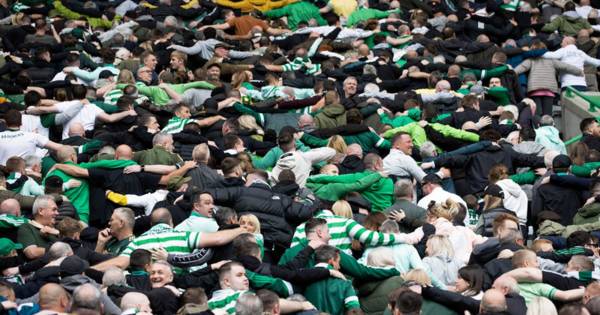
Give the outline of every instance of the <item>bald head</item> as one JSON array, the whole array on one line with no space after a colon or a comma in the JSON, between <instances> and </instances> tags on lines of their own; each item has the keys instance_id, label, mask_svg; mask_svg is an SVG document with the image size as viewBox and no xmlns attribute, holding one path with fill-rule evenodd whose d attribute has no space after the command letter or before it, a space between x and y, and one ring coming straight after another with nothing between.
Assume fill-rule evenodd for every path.
<instances>
[{"instance_id":1,"label":"bald head","mask_svg":"<svg viewBox=\"0 0 600 315\"><path fill-rule=\"evenodd\" d=\"M74 290L73 295L73 304L71 310L72 312L76 312L80 309L85 309L98 311L102 311L101 298L101 292L95 287L91 284L87 283L79 286Z\"/></svg>"},{"instance_id":2,"label":"bald head","mask_svg":"<svg viewBox=\"0 0 600 315\"><path fill-rule=\"evenodd\" d=\"M484 294L481 301L480 309L480 313L484 313L503 312L507 309L506 299L503 293L499 290L493 289L488 289Z\"/></svg>"},{"instance_id":3,"label":"bald head","mask_svg":"<svg viewBox=\"0 0 600 315\"><path fill-rule=\"evenodd\" d=\"M131 148L127 145L121 145L116 148L115 153L115 159L118 160L131 160L133 157L133 152Z\"/></svg>"},{"instance_id":4,"label":"bald head","mask_svg":"<svg viewBox=\"0 0 600 315\"><path fill-rule=\"evenodd\" d=\"M518 282L512 277L508 276L500 276L500 277L496 279L493 283L492 288L501 291L504 295L511 294L518 294L519 292Z\"/></svg>"},{"instance_id":5,"label":"bald head","mask_svg":"<svg viewBox=\"0 0 600 315\"><path fill-rule=\"evenodd\" d=\"M136 292L129 292L122 297L120 307L123 311L134 308L141 310L148 311L150 310L150 302L147 296L144 294Z\"/></svg>"},{"instance_id":6,"label":"bald head","mask_svg":"<svg viewBox=\"0 0 600 315\"><path fill-rule=\"evenodd\" d=\"M70 300L69 295L65 289L59 285L54 283L48 283L41 287L39 294L39 303L42 310L46 310L58 312L62 313L63 312L67 312Z\"/></svg>"},{"instance_id":7,"label":"bald head","mask_svg":"<svg viewBox=\"0 0 600 315\"><path fill-rule=\"evenodd\" d=\"M7 214L15 216L20 216L21 214L21 210L19 202L15 199L11 198L5 200L0 203L0 214Z\"/></svg>"},{"instance_id":8,"label":"bald head","mask_svg":"<svg viewBox=\"0 0 600 315\"><path fill-rule=\"evenodd\" d=\"M73 147L69 146L63 145L56 151L56 155L59 163L70 162L77 163L77 156L75 151Z\"/></svg>"},{"instance_id":9,"label":"bald head","mask_svg":"<svg viewBox=\"0 0 600 315\"><path fill-rule=\"evenodd\" d=\"M159 224L166 224L172 227L173 226L172 217L168 209L164 208L158 208L154 210L153 210L151 214L151 222L153 226Z\"/></svg>"},{"instance_id":10,"label":"bald head","mask_svg":"<svg viewBox=\"0 0 600 315\"><path fill-rule=\"evenodd\" d=\"M84 137L85 135L85 131L83 125L79 123L73 123L73 124L69 126L69 134L68 132L69 137L80 136L80 137Z\"/></svg>"},{"instance_id":11,"label":"bald head","mask_svg":"<svg viewBox=\"0 0 600 315\"><path fill-rule=\"evenodd\" d=\"M357 156L362 159L363 155L363 151L361 146L358 144L354 143L349 145L348 146L346 151L347 155L353 155Z\"/></svg>"},{"instance_id":12,"label":"bald head","mask_svg":"<svg viewBox=\"0 0 600 315\"><path fill-rule=\"evenodd\" d=\"M574 45L576 42L575 38L570 36L565 36L567 37L564 37L561 43L561 46L564 47L568 46L569 45Z\"/></svg>"},{"instance_id":13,"label":"bald head","mask_svg":"<svg viewBox=\"0 0 600 315\"><path fill-rule=\"evenodd\" d=\"M448 80L440 80L436 85L436 92L446 92L451 90L451 86Z\"/></svg>"}]
</instances>

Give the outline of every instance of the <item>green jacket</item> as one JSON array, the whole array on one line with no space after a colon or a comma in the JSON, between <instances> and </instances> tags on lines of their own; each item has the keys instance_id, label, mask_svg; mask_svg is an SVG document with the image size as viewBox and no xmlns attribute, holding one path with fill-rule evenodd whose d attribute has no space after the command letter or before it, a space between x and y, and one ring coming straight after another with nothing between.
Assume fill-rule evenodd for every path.
<instances>
[{"instance_id":1,"label":"green jacket","mask_svg":"<svg viewBox=\"0 0 600 315\"><path fill-rule=\"evenodd\" d=\"M77 212L81 221L88 223L89 219L89 212L90 208L89 201L89 183L84 179L76 178L82 182L79 187L72 188L64 191L64 194L73 205ZM87 169L98 167L105 168L121 168L137 164L133 161L129 160L103 160L95 162L77 164L77 166ZM61 178L64 182L74 178L69 175L59 170L55 169L47 174L46 178L49 176L55 175ZM68 162L64 164L75 165L74 163Z\"/></svg>"},{"instance_id":2,"label":"green jacket","mask_svg":"<svg viewBox=\"0 0 600 315\"><path fill-rule=\"evenodd\" d=\"M326 279L310 284L306 289L304 294L307 300L313 304L319 311L326 312L332 315L344 315L348 310L360 308L360 304L357 296L352 284L349 280L344 280L331 277ZM316 266L324 266L327 264L319 264Z\"/></svg>"},{"instance_id":3,"label":"green jacket","mask_svg":"<svg viewBox=\"0 0 600 315\"><path fill-rule=\"evenodd\" d=\"M487 90L487 95L499 105L503 106L511 103L508 89L504 87L492 87Z\"/></svg>"},{"instance_id":4,"label":"green jacket","mask_svg":"<svg viewBox=\"0 0 600 315\"><path fill-rule=\"evenodd\" d=\"M340 271L358 281L373 281L386 279L400 274L395 268L383 269L385 268L374 268L365 266L357 262L355 258L343 252L340 252ZM298 253L308 245L305 239L304 241L300 241L300 244L286 250L280 259L279 265L285 265L296 257ZM306 267L310 268L315 266L314 254L312 254Z\"/></svg>"},{"instance_id":5,"label":"green jacket","mask_svg":"<svg viewBox=\"0 0 600 315\"><path fill-rule=\"evenodd\" d=\"M313 4L308 2L301 1L299 2L292 3L278 9L275 9L264 12L265 16L270 19L274 19L286 16L288 24L291 30L296 30L299 23L303 22L307 22L312 19L315 19L320 26L327 25L327 23L322 17L319 11L319 8Z\"/></svg>"},{"instance_id":6,"label":"green jacket","mask_svg":"<svg viewBox=\"0 0 600 315\"><path fill-rule=\"evenodd\" d=\"M373 211L382 211L389 207L393 204L394 200L393 193L394 195L394 186L393 181L389 178L381 178L376 182L360 192L363 197L371 202ZM331 184L335 183L350 184L358 182L363 178L374 172L367 170L366 171L359 173L346 174L337 176L317 176L312 178L312 183L317 184Z\"/></svg>"},{"instance_id":7,"label":"green jacket","mask_svg":"<svg viewBox=\"0 0 600 315\"><path fill-rule=\"evenodd\" d=\"M400 11L400 9L387 11L383 11L375 9L365 8L360 8L354 11L348 18L347 24L349 28L360 22L365 21L371 19L378 19L387 18L391 13L395 13Z\"/></svg>"},{"instance_id":8,"label":"green jacket","mask_svg":"<svg viewBox=\"0 0 600 315\"><path fill-rule=\"evenodd\" d=\"M155 146L151 149L143 150L144 151L139 151L134 154L133 160L141 165L174 165L183 162L182 158L178 154L167 151L164 147L160 146Z\"/></svg>"},{"instance_id":9,"label":"green jacket","mask_svg":"<svg viewBox=\"0 0 600 315\"><path fill-rule=\"evenodd\" d=\"M136 86L139 93L146 96L150 98L153 103L158 106L163 106L168 104L171 99L167 92L159 86L148 86L142 82L136 82ZM186 90L194 88L207 89L215 89L214 85L204 81L196 81L188 83L180 84L169 84L169 87L179 94L183 94ZM120 89L124 88L129 84L120 84L116 87Z\"/></svg>"},{"instance_id":10,"label":"green jacket","mask_svg":"<svg viewBox=\"0 0 600 315\"><path fill-rule=\"evenodd\" d=\"M459 315L459 314L443 305L433 301L427 300L423 300L423 301L421 309L421 314L426 315ZM383 314L386 315L392 315L392 312L388 309L390 308L386 308Z\"/></svg>"},{"instance_id":11,"label":"green jacket","mask_svg":"<svg viewBox=\"0 0 600 315\"><path fill-rule=\"evenodd\" d=\"M589 163L585 163L582 165L577 165L573 164L571 167L571 171L573 175L581 177L589 177L591 176L591 172L599 167L600 167L600 162L587 162Z\"/></svg>"},{"instance_id":12,"label":"green jacket","mask_svg":"<svg viewBox=\"0 0 600 315\"><path fill-rule=\"evenodd\" d=\"M331 104L324 107L314 118L315 123L317 128L321 129L326 128L334 128L340 126L346 125L346 111L343 105L339 104Z\"/></svg>"},{"instance_id":13,"label":"green jacket","mask_svg":"<svg viewBox=\"0 0 600 315\"><path fill-rule=\"evenodd\" d=\"M598 222L600 217L600 203L593 203L584 207L579 209L573 219L573 224L582 224Z\"/></svg>"},{"instance_id":14,"label":"green jacket","mask_svg":"<svg viewBox=\"0 0 600 315\"><path fill-rule=\"evenodd\" d=\"M576 36L579 31L583 29L590 29L591 27L590 23L584 18L571 16L566 16L563 12L563 15L557 17L549 23L543 26L542 31L550 33L551 32L558 31L562 34L569 36Z\"/></svg>"},{"instance_id":15,"label":"green jacket","mask_svg":"<svg viewBox=\"0 0 600 315\"><path fill-rule=\"evenodd\" d=\"M357 288L357 291L361 307L365 315L383 315L388 303L388 295L396 289L400 287L404 282L403 278L400 276L395 276L382 281L376 281L364 283Z\"/></svg>"},{"instance_id":16,"label":"green jacket","mask_svg":"<svg viewBox=\"0 0 600 315\"><path fill-rule=\"evenodd\" d=\"M253 290L267 289L272 291L281 297L286 298L293 293L290 285L286 284L286 282L281 279L272 277L266 275L258 274L246 269L246 275L249 281L250 285Z\"/></svg>"},{"instance_id":17,"label":"green jacket","mask_svg":"<svg viewBox=\"0 0 600 315\"><path fill-rule=\"evenodd\" d=\"M520 185L529 184L534 184L536 179L539 177L534 171L529 171L525 172L516 174L510 176L511 180Z\"/></svg>"},{"instance_id":18,"label":"green jacket","mask_svg":"<svg viewBox=\"0 0 600 315\"><path fill-rule=\"evenodd\" d=\"M322 199L334 202L343 198L344 196L353 191L360 192L368 188L372 185L378 182L381 178L381 173L373 173L359 179L358 181L346 183L323 183L313 182L314 179L321 176L328 176L326 175L318 175L312 176L307 179L306 187L314 192L316 196Z\"/></svg>"},{"instance_id":19,"label":"green jacket","mask_svg":"<svg viewBox=\"0 0 600 315\"><path fill-rule=\"evenodd\" d=\"M389 125L394 128L401 127L411 123L419 121L421 116L421 112L420 108L416 107L408 110L408 114L406 115L398 116L391 118L385 113L380 114L381 124Z\"/></svg>"},{"instance_id":20,"label":"green jacket","mask_svg":"<svg viewBox=\"0 0 600 315\"><path fill-rule=\"evenodd\" d=\"M359 133L350 135L346 135L342 136L346 144L350 145L355 143L359 144L364 152L368 152L373 151L374 148L387 149L388 151L391 147L391 144L388 140L381 137L377 134L371 131L367 131ZM311 147L323 147L328 145L328 139L324 139L316 137L306 133L304 133L301 140Z\"/></svg>"},{"instance_id":21,"label":"green jacket","mask_svg":"<svg viewBox=\"0 0 600 315\"><path fill-rule=\"evenodd\" d=\"M98 18L86 16L71 10L66 7L59 1L54 1L54 8L58 13L58 15L71 20L76 20L81 18L85 18L87 20L91 27L96 28L100 27L108 29L112 28L113 23L118 23L122 17L116 15L112 21L101 18Z\"/></svg>"},{"instance_id":22,"label":"green jacket","mask_svg":"<svg viewBox=\"0 0 600 315\"><path fill-rule=\"evenodd\" d=\"M405 132L411 135L413 142L416 147L420 147L427 139L427 135L425 129L420 126L418 122L414 122L404 126L388 130L383 135L384 138L391 138L399 132ZM475 133L462 130L444 124L436 123L429 123L429 126L446 137L449 137L471 142L479 142L479 135Z\"/></svg>"}]
</instances>

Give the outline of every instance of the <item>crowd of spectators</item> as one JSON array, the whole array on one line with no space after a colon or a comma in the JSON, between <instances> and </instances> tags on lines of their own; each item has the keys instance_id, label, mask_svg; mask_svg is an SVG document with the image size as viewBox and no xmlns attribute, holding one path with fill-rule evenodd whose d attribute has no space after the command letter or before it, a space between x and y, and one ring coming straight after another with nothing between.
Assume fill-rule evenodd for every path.
<instances>
[{"instance_id":1,"label":"crowd of spectators","mask_svg":"<svg viewBox=\"0 0 600 315\"><path fill-rule=\"evenodd\" d=\"M269 315L423 314L600 315L600 126L593 116L567 127L560 116L566 100L598 89L600 0L241 0L0 0L0 314L74 314L83 315L212 314ZM579 129L583 135L572 140L563 137L566 128Z\"/></svg>"}]
</instances>

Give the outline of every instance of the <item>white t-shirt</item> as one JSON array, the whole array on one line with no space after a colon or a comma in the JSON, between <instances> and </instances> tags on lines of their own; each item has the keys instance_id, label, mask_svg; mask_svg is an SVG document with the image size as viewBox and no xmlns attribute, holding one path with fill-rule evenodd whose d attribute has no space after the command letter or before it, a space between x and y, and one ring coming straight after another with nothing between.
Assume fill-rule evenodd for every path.
<instances>
[{"instance_id":1,"label":"white t-shirt","mask_svg":"<svg viewBox=\"0 0 600 315\"><path fill-rule=\"evenodd\" d=\"M76 116L63 125L63 130L62 139L68 138L69 130L71 125L75 123L80 123L86 131L94 129L96 117L104 111L95 105L91 104L85 104ZM59 112L64 112L67 108L76 104L81 101L70 101L68 102L62 102L55 105L58 108Z\"/></svg>"},{"instance_id":2,"label":"white t-shirt","mask_svg":"<svg viewBox=\"0 0 600 315\"><path fill-rule=\"evenodd\" d=\"M47 138L49 137L49 129L43 126L41 122L40 116L34 115L22 114L22 124L20 130L24 131L38 134L43 136ZM48 150L44 148L37 148L35 155L42 157L47 154Z\"/></svg>"},{"instance_id":3,"label":"white t-shirt","mask_svg":"<svg viewBox=\"0 0 600 315\"><path fill-rule=\"evenodd\" d=\"M15 156L24 157L28 155L35 155L37 147L43 147L48 143L49 139L43 135L19 130L18 131L9 130L0 132L0 164L4 165L9 158Z\"/></svg>"}]
</instances>

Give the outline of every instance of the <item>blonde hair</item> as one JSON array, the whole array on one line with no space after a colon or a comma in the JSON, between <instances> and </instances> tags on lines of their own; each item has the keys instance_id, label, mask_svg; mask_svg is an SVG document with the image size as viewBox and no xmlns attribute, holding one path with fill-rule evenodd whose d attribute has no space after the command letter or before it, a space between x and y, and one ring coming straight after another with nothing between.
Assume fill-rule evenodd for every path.
<instances>
[{"instance_id":1,"label":"blonde hair","mask_svg":"<svg viewBox=\"0 0 600 315\"><path fill-rule=\"evenodd\" d=\"M239 71L233 74L231 84L232 88L237 89L239 89L244 82L249 82L252 75L250 71L246 70L242 71Z\"/></svg>"},{"instance_id":2,"label":"blonde hair","mask_svg":"<svg viewBox=\"0 0 600 315\"><path fill-rule=\"evenodd\" d=\"M485 210L498 208L503 207L503 199L495 196L489 195L485 195L483 198L484 204L483 208L485 212Z\"/></svg>"},{"instance_id":3,"label":"blonde hair","mask_svg":"<svg viewBox=\"0 0 600 315\"><path fill-rule=\"evenodd\" d=\"M347 201L343 200L338 200L334 204L333 203L332 210L335 215L343 217L352 219L353 217L351 206Z\"/></svg>"},{"instance_id":4,"label":"blonde hair","mask_svg":"<svg viewBox=\"0 0 600 315\"><path fill-rule=\"evenodd\" d=\"M374 267L386 267L395 266L395 262L393 258L393 253L390 248L382 247L378 247L369 252L367 259L367 265Z\"/></svg>"},{"instance_id":5,"label":"blonde hair","mask_svg":"<svg viewBox=\"0 0 600 315\"><path fill-rule=\"evenodd\" d=\"M426 246L426 251L428 256L441 256L451 258L455 256L454 249L448 237L444 235L431 235L427 241Z\"/></svg>"},{"instance_id":6,"label":"blonde hair","mask_svg":"<svg viewBox=\"0 0 600 315\"><path fill-rule=\"evenodd\" d=\"M238 118L238 123L241 129L249 131L257 131L260 135L264 134L264 132L262 128L257 124L256 120L253 116L247 115L243 115Z\"/></svg>"},{"instance_id":7,"label":"blonde hair","mask_svg":"<svg viewBox=\"0 0 600 315\"><path fill-rule=\"evenodd\" d=\"M261 227L260 223L258 219L255 215L251 214L246 214L239 217L239 219L240 225L242 221L246 221L253 225L255 228L254 234L260 234L261 232Z\"/></svg>"},{"instance_id":8,"label":"blonde hair","mask_svg":"<svg viewBox=\"0 0 600 315\"><path fill-rule=\"evenodd\" d=\"M345 141L342 136L337 135L333 135L329 140L327 146L336 150L337 153L340 153L345 154L347 151L347 145Z\"/></svg>"},{"instance_id":9,"label":"blonde hair","mask_svg":"<svg viewBox=\"0 0 600 315\"><path fill-rule=\"evenodd\" d=\"M557 310L552 301L544 297L536 296L531 301L527 306L527 315L558 315Z\"/></svg>"},{"instance_id":10,"label":"blonde hair","mask_svg":"<svg viewBox=\"0 0 600 315\"><path fill-rule=\"evenodd\" d=\"M513 255L511 260L513 268L516 268L525 267L525 263L531 261L536 260L537 258L536 253L532 251L527 249L520 249L522 250L517 250Z\"/></svg>"},{"instance_id":11,"label":"blonde hair","mask_svg":"<svg viewBox=\"0 0 600 315\"><path fill-rule=\"evenodd\" d=\"M534 240L531 247L530 246L531 250L532 250L537 253L538 252L544 251L544 248L549 245L552 249L553 248L553 244L552 241L545 239L536 239L538 240Z\"/></svg>"},{"instance_id":12,"label":"blonde hair","mask_svg":"<svg viewBox=\"0 0 600 315\"><path fill-rule=\"evenodd\" d=\"M421 285L426 286L432 286L431 279L423 269L413 269L406 273L403 277L405 281L413 281Z\"/></svg>"},{"instance_id":13,"label":"blonde hair","mask_svg":"<svg viewBox=\"0 0 600 315\"><path fill-rule=\"evenodd\" d=\"M444 218L448 220L448 221L452 221L459 212L460 211L459 204L452 199L448 198L444 203L436 203L431 205L428 210L428 215L435 218Z\"/></svg>"},{"instance_id":14,"label":"blonde hair","mask_svg":"<svg viewBox=\"0 0 600 315\"><path fill-rule=\"evenodd\" d=\"M131 71L127 69L122 69L124 70L121 70L117 78L117 83L122 84L135 84L136 82L134 75Z\"/></svg>"}]
</instances>

